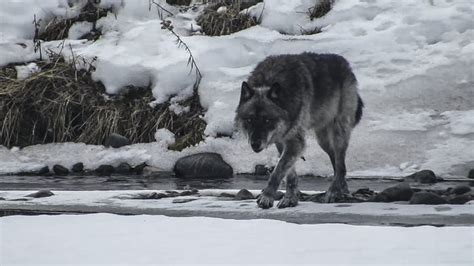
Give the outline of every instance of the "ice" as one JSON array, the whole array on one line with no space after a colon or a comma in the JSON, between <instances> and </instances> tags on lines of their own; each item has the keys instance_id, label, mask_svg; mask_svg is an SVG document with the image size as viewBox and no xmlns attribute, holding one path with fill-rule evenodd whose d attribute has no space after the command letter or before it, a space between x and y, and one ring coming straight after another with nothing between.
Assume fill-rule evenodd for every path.
<instances>
[{"instance_id":1,"label":"ice","mask_svg":"<svg viewBox=\"0 0 474 266\"><path fill-rule=\"evenodd\" d=\"M161 12L162 17L172 20L175 30L189 47L203 76L198 91L206 122L205 141L181 152L169 151L157 143L130 145L128 152L146 150L147 164L170 171L175 161L181 156L204 151L220 152L236 173L251 172L256 164L275 165L278 154L273 147L263 153L253 154L245 137L237 134L233 121L240 94L240 86L258 62L273 54L310 52L342 54L350 62L359 81L360 93L366 107L362 121L353 132L347 158L349 174L402 175L417 169L409 167L400 170L400 165L405 162L434 170L439 176L466 176L468 170L474 167L473 148L474 71L472 67L474 47L473 7L469 1L428 1L406 0L403 5L394 0L370 1L336 1L332 10L324 17L310 21L307 12L316 2L307 0L283 1L267 1L244 11L262 19L262 24L227 36L212 37L194 34L196 18L203 8L192 9L180 14L178 9L161 0L158 3L175 15L171 17L167 12ZM105 1L114 7L115 13L99 20L97 26L103 34L97 42L73 43L74 53L90 60L97 56L95 80L103 82L108 93L120 93L123 87L129 85L151 87L155 100L152 106L173 99L172 108L175 112L185 111L176 102L191 95L196 76L188 64L189 55L183 48L176 45L176 37L166 29L161 29L161 19L154 4L149 10L149 0L134 1ZM33 13L41 9L72 15L71 8L53 1L35 2L27 12L21 13L24 0L20 0L1 6L1 14L22 14L17 18L1 22L0 33L2 37L0 53L0 65L16 62L25 62L38 58L33 52L32 36L27 30ZM306 161L298 161L296 168L299 174L332 175L332 169L328 157L319 147L313 137L309 136L305 155ZM38 156L34 152L55 153L56 145L46 145L46 147L20 150L25 159L17 162L50 165L57 160L48 155ZM69 143L78 157L69 156L67 150L63 162L69 165L80 159L93 168L100 159L94 154L84 152ZM323 33L313 35L301 35L302 29L308 30L320 27ZM110 163L123 159L107 156ZM100 146L87 145L91 149L103 150ZM47 17L45 13L38 12L40 18ZM25 46L17 44L19 37Z\"/></svg>"}]
</instances>

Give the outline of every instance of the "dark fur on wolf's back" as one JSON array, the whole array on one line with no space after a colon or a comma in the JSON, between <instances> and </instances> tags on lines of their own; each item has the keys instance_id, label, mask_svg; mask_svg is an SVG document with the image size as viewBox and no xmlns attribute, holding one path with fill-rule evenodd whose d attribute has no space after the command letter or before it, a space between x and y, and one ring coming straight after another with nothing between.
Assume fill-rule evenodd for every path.
<instances>
[{"instance_id":1,"label":"dark fur on wolf's back","mask_svg":"<svg viewBox=\"0 0 474 266\"><path fill-rule=\"evenodd\" d=\"M345 180L345 154L349 141L352 128L358 123L362 116L363 103L357 92L357 81L348 63L342 56L331 54L304 53L297 55L280 55L268 57L257 65L246 82L242 83L241 98L237 109L236 124L248 135L253 151L259 152L271 144L276 144L281 157L278 164L270 175L269 182L258 201L259 207L268 208L273 205L273 197L283 177L287 177L287 190L285 196L279 203L279 207L286 207L297 206L297 178L294 167L295 162L302 154L305 144L305 137L308 131L315 131L318 143L329 156L333 165L335 179L326 194L325 202L334 202L348 193L347 184Z\"/></svg>"}]
</instances>

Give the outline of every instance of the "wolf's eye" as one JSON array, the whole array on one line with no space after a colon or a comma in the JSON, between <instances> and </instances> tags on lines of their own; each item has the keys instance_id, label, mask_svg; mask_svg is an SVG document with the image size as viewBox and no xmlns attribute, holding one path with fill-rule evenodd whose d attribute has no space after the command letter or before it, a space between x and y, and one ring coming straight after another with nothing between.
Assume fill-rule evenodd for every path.
<instances>
[{"instance_id":1,"label":"wolf's eye","mask_svg":"<svg viewBox=\"0 0 474 266\"><path fill-rule=\"evenodd\" d=\"M271 122L271 120L269 119L265 119L264 122L265 123L267 124Z\"/></svg>"},{"instance_id":2,"label":"wolf's eye","mask_svg":"<svg viewBox=\"0 0 474 266\"><path fill-rule=\"evenodd\" d=\"M251 118L247 118L246 121L247 123L251 123L252 121L252 119Z\"/></svg>"}]
</instances>

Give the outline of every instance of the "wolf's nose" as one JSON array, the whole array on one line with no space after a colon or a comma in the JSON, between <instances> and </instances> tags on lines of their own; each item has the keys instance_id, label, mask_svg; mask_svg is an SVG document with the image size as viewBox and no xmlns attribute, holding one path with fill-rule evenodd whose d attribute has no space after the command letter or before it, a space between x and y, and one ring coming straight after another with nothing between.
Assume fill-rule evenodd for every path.
<instances>
[{"instance_id":1,"label":"wolf's nose","mask_svg":"<svg viewBox=\"0 0 474 266\"><path fill-rule=\"evenodd\" d=\"M253 142L252 141L251 146L254 152L258 153L263 150L262 146L260 142Z\"/></svg>"}]
</instances>

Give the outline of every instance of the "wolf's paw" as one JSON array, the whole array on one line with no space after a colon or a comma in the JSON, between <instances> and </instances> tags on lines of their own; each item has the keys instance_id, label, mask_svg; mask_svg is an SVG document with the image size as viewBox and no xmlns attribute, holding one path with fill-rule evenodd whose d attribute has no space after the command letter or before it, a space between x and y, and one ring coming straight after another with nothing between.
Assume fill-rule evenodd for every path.
<instances>
[{"instance_id":1,"label":"wolf's paw","mask_svg":"<svg viewBox=\"0 0 474 266\"><path fill-rule=\"evenodd\" d=\"M263 209L267 209L272 207L273 205L274 200L273 196L269 195L267 195L264 193L263 193L258 197L257 202L258 206Z\"/></svg>"},{"instance_id":2,"label":"wolf's paw","mask_svg":"<svg viewBox=\"0 0 474 266\"><path fill-rule=\"evenodd\" d=\"M345 183L341 185L336 184L332 184L328 190L326 192L324 198L324 202L327 203L334 203L339 202L342 200L346 199L349 193L348 186L347 188L347 183Z\"/></svg>"},{"instance_id":3,"label":"wolf's paw","mask_svg":"<svg viewBox=\"0 0 474 266\"><path fill-rule=\"evenodd\" d=\"M282 208L293 207L297 206L298 202L298 198L297 196L293 194L294 195L289 195L285 194L285 195L279 202L277 206L278 208Z\"/></svg>"}]
</instances>

